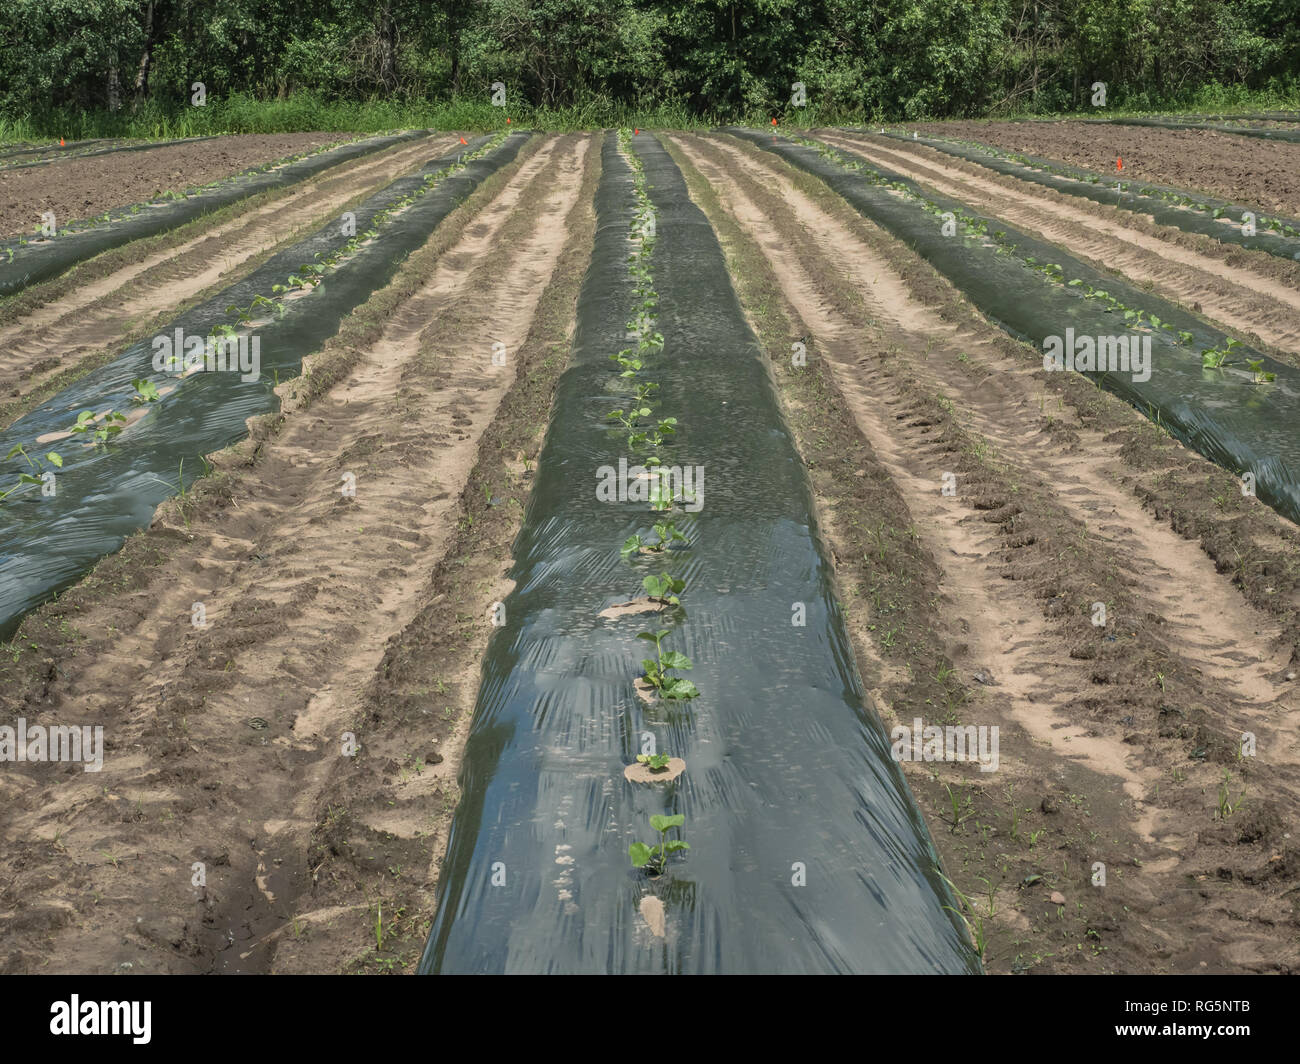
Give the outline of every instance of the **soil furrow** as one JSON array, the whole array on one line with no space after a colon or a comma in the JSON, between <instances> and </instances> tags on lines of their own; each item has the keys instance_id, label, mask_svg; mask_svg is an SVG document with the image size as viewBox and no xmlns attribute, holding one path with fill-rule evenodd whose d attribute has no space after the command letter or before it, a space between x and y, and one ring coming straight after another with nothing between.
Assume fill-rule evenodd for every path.
<instances>
[{"instance_id":1,"label":"soil furrow","mask_svg":"<svg viewBox=\"0 0 1300 1064\"><path fill-rule=\"evenodd\" d=\"M0 236L14 236L32 232L46 210L54 212L60 226L115 208L146 201L169 190L178 191L230 177L252 167L300 153L312 153L349 139L346 133L297 133L293 134L243 134L170 145L159 145L146 150L59 159L35 168L0 169Z\"/></svg>"},{"instance_id":2,"label":"soil furrow","mask_svg":"<svg viewBox=\"0 0 1300 1064\"><path fill-rule=\"evenodd\" d=\"M214 286L229 284L252 266L254 257L311 230L350 201L374 191L448 149L455 141L449 138L402 146L377 158L365 157L340 172L331 170L273 200L174 247L170 247L63 296L0 330L0 393L13 413L4 420L10 424L22 409L11 404L83 360L100 361L134 340L147 323L163 322Z\"/></svg>"},{"instance_id":3,"label":"soil furrow","mask_svg":"<svg viewBox=\"0 0 1300 1064\"><path fill-rule=\"evenodd\" d=\"M1007 755L1025 767L1035 762L1033 743L1052 748L1094 773L1088 793L1098 804L1114 778L1127 799L1109 812L1135 837L1129 853L1166 858L1169 866L1133 885L1143 896L1138 919L1160 928L1159 899L1207 856L1181 809L1158 796L1170 770L1169 752L1134 739L1146 717L1164 720L1151 701L1175 675L1216 711L1215 725L1228 735L1250 730L1267 737L1275 798L1294 810L1300 753L1293 726L1294 701L1278 701L1286 648L1276 645L1277 625L1250 609L1198 548L1144 512L1126 487L1104 472L1112 446L1081 425L1069 426L1078 443L1063 448L1032 407L1027 374L1008 374L990 338L935 322L933 312L909 291L909 283L854 233L796 189L776 165L737 148L681 137L679 144L712 183L748 237L760 247L783 296L828 360L841 394L877 460L906 505L913 532L943 571L937 589L950 614L944 625L957 668L996 684L992 700L976 700L976 721L995 717L1033 739ZM1052 568L1063 563L1078 568L1112 610L1111 629L1123 644L1100 654L1059 618L1080 573L1051 591ZM1268 935L1257 927L1232 932L1255 945L1238 953L1259 965L1268 957ZM903 723L911 723L904 687L881 693ZM883 619L874 625L875 659L887 663L890 631ZM941 495L942 474L955 468L966 503ZM954 456L954 431L969 438L972 454ZM1032 784L1042 765L1012 779ZM980 884L956 877L968 894ZM1043 557L1049 539L1057 557ZM945 425L952 410L960 426Z\"/></svg>"},{"instance_id":4,"label":"soil furrow","mask_svg":"<svg viewBox=\"0 0 1300 1064\"><path fill-rule=\"evenodd\" d=\"M957 122L917 124L923 134L978 142L1047 159L1054 159L1101 173L1119 173L1119 160L1125 177L1194 190L1293 215L1300 213L1300 145L1260 141L1245 143L1233 136L1209 130L1181 130L1130 127L1084 121L1026 122Z\"/></svg>"},{"instance_id":5,"label":"soil furrow","mask_svg":"<svg viewBox=\"0 0 1300 1064\"><path fill-rule=\"evenodd\" d=\"M1042 447L1044 417L1040 375L1027 368L1007 371L984 337L944 326L909 292L907 282L832 218L786 183L778 186L806 233L819 234L833 245L850 283L866 294L866 309L874 323L889 322L904 331L898 342L903 351L917 350L922 340L931 353L911 370L931 387L957 400L970 425L1013 461L1057 486L1058 501L1076 520L1090 525L1089 534L1108 539L1136 577L1149 573L1161 574L1152 591L1166 610L1177 610L1169 622L1182 629L1192 653L1210 655L1213 673L1237 698L1271 707L1280 690L1265 677L1282 672L1291 648L1279 644L1280 629L1271 619L1255 614L1231 585L1217 577L1212 563L1200 550L1147 513L1110 472L1120 466L1119 445L1077 426L1070 427L1082 436L1078 450ZM745 173L771 178L734 149L730 154ZM860 377L855 387L869 389L873 376ZM971 372L972 358L991 370ZM1243 644L1239 633L1255 633Z\"/></svg>"},{"instance_id":6,"label":"soil furrow","mask_svg":"<svg viewBox=\"0 0 1300 1064\"><path fill-rule=\"evenodd\" d=\"M980 178L939 161L939 154L928 148L883 148L876 142L819 130L817 136L833 146L845 148L982 211L1006 220L1032 234L1069 248L1072 254L1089 259L1097 268L1118 272L1135 281L1149 284L1154 290L1189 309L1197 310L1244 335L1284 349L1280 356L1294 362L1300 350L1300 293L1282 284L1142 234L1124 224L1125 215L1110 211L1111 221L1092 212L1063 202L1059 193L1040 194L1030 186L1009 187L995 177Z\"/></svg>"},{"instance_id":7,"label":"soil furrow","mask_svg":"<svg viewBox=\"0 0 1300 1064\"><path fill-rule=\"evenodd\" d=\"M289 383L276 437L250 440L235 450L256 470L237 474L241 486L226 516L183 552L184 582L155 573L143 612L65 677L84 711L108 722L114 784L153 808L174 806L165 782L191 769L222 782L212 802L187 805L160 834L115 830L85 815L60 843L73 862L106 893L164 897L179 931L131 929L125 906L114 908L125 924L100 939L105 956L70 950L81 970L112 970L119 955L163 950L139 964L147 970L256 970L269 964L267 935L286 924L289 901L312 882L304 860L322 786L335 767L341 740L388 640L415 616L427 574L455 535L454 512L482 434L515 379L510 354L522 343L567 237L562 222L576 201L590 141L572 136L546 142L521 165L372 341L357 353L346 376L321 395L311 391L311 359L299 381ZM76 802L94 802L97 789L74 779L58 796L9 821L8 837L50 838L53 824ZM166 849L133 858L129 869L96 861L94 850L128 845ZM207 887L191 888L187 869L194 860L206 864ZM206 630L190 625L195 596L206 609ZM494 342L505 344L506 365L492 365ZM444 782L430 774L423 782L431 791ZM77 618L93 630L101 617Z\"/></svg>"}]
</instances>

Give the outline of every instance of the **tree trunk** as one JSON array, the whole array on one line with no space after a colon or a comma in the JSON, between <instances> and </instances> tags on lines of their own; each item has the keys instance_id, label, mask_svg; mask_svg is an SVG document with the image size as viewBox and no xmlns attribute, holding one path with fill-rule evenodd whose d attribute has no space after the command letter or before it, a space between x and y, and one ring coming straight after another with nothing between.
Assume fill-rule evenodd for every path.
<instances>
[{"instance_id":1,"label":"tree trunk","mask_svg":"<svg viewBox=\"0 0 1300 1064\"><path fill-rule=\"evenodd\" d=\"M145 19L144 34L145 41L136 76L134 89L136 101L139 101L148 95L148 83L152 49L154 45L154 1L150 0L147 6Z\"/></svg>"},{"instance_id":2,"label":"tree trunk","mask_svg":"<svg viewBox=\"0 0 1300 1064\"><path fill-rule=\"evenodd\" d=\"M383 88L390 90L394 87L394 74L395 28L391 4L385 3L380 16L379 36L380 40L380 67L378 80Z\"/></svg>"}]
</instances>

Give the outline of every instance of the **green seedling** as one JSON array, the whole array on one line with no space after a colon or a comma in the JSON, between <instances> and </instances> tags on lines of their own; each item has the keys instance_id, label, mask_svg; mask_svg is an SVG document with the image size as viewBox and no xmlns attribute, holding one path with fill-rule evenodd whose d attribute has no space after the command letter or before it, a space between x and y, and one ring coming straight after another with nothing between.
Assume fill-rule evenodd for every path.
<instances>
[{"instance_id":1,"label":"green seedling","mask_svg":"<svg viewBox=\"0 0 1300 1064\"><path fill-rule=\"evenodd\" d=\"M95 446L107 447L109 441L123 430L118 422L126 421L126 416L119 412L111 410L102 415L102 420L97 420L93 412L89 410L84 410L78 414L77 422L73 425L70 431L74 433L92 432Z\"/></svg>"},{"instance_id":2,"label":"green seedling","mask_svg":"<svg viewBox=\"0 0 1300 1064\"><path fill-rule=\"evenodd\" d=\"M952 832L956 832L957 828L967 819L974 815L973 800L968 794L964 804L953 790L945 783L945 789L948 795L953 813ZM962 804L968 808L962 813Z\"/></svg>"},{"instance_id":3,"label":"green seedling","mask_svg":"<svg viewBox=\"0 0 1300 1064\"><path fill-rule=\"evenodd\" d=\"M1232 776L1229 770L1224 769L1224 778L1219 787L1217 805L1217 815L1220 820L1225 819L1237 811L1244 802L1246 795L1244 787L1235 804L1231 801L1229 788L1232 781Z\"/></svg>"},{"instance_id":4,"label":"green seedling","mask_svg":"<svg viewBox=\"0 0 1300 1064\"><path fill-rule=\"evenodd\" d=\"M650 393L658 389L659 385L654 382L645 382L637 385L635 394L634 403L635 406L643 406L650 401Z\"/></svg>"},{"instance_id":5,"label":"green seedling","mask_svg":"<svg viewBox=\"0 0 1300 1064\"><path fill-rule=\"evenodd\" d=\"M640 418L649 416L652 412L649 407L634 407L625 410L621 408L611 411L607 416L607 420L616 421L629 431L635 428Z\"/></svg>"},{"instance_id":6,"label":"green seedling","mask_svg":"<svg viewBox=\"0 0 1300 1064\"><path fill-rule=\"evenodd\" d=\"M663 573L657 576L653 575L646 576L643 580L643 588L652 599L671 605L680 605L678 595L684 591L685 583L682 579L673 577L667 573Z\"/></svg>"},{"instance_id":7,"label":"green seedling","mask_svg":"<svg viewBox=\"0 0 1300 1064\"><path fill-rule=\"evenodd\" d=\"M150 403L159 401L161 397L154 383L146 379L138 379L131 381L136 393L132 398L132 402L138 404Z\"/></svg>"},{"instance_id":8,"label":"green seedling","mask_svg":"<svg viewBox=\"0 0 1300 1064\"><path fill-rule=\"evenodd\" d=\"M0 493L0 501L17 492L26 485L36 485L41 483L41 477L46 471L43 467L42 459L38 456L34 457L28 454L21 444L17 444L6 454L6 460L20 455L28 464L32 472L21 473L17 483L8 490ZM61 468L63 464L62 456L55 452L47 452L43 459L57 468Z\"/></svg>"},{"instance_id":9,"label":"green seedling","mask_svg":"<svg viewBox=\"0 0 1300 1064\"><path fill-rule=\"evenodd\" d=\"M638 763L646 765L651 772L662 772L667 770L671 758L667 755L650 755L640 754L636 759Z\"/></svg>"},{"instance_id":10,"label":"green seedling","mask_svg":"<svg viewBox=\"0 0 1300 1064\"><path fill-rule=\"evenodd\" d=\"M665 441L664 437L675 434L677 419L672 417L661 419L655 429L647 432L638 432L630 433L628 437L628 443L631 450L639 452L647 450L657 451Z\"/></svg>"},{"instance_id":11,"label":"green seedling","mask_svg":"<svg viewBox=\"0 0 1300 1064\"><path fill-rule=\"evenodd\" d=\"M1252 372L1253 378L1253 383L1258 384L1271 382L1275 380L1275 373L1270 371L1263 370L1263 359L1257 360L1247 360L1248 366Z\"/></svg>"},{"instance_id":12,"label":"green seedling","mask_svg":"<svg viewBox=\"0 0 1300 1064\"><path fill-rule=\"evenodd\" d=\"M1231 364L1230 357L1236 348L1242 346L1241 342L1229 337L1223 349L1212 347L1202 352L1202 363L1205 368L1219 369L1227 365Z\"/></svg>"},{"instance_id":13,"label":"green seedling","mask_svg":"<svg viewBox=\"0 0 1300 1064\"><path fill-rule=\"evenodd\" d=\"M638 533L626 539L620 552L625 556L636 552L643 547L655 553L660 553L666 550L672 543L677 541L686 542L686 536L678 529L672 521L657 522L652 529L657 539L656 543L646 544Z\"/></svg>"},{"instance_id":14,"label":"green seedling","mask_svg":"<svg viewBox=\"0 0 1300 1064\"><path fill-rule=\"evenodd\" d=\"M629 378L633 376L642 368L643 364L640 360L632 357L632 349L628 348L615 355L609 356L611 361L614 361L622 367L621 378Z\"/></svg>"},{"instance_id":15,"label":"green seedling","mask_svg":"<svg viewBox=\"0 0 1300 1064\"><path fill-rule=\"evenodd\" d=\"M647 867L656 874L663 873L668 856L673 853L690 848L689 844L679 839L671 840L666 839L667 832L674 828L680 829L684 823L684 815L678 814L673 816L655 815L650 818L651 827L659 833L660 841L657 847L638 842L632 843L628 848L633 867L640 868Z\"/></svg>"},{"instance_id":16,"label":"green seedling","mask_svg":"<svg viewBox=\"0 0 1300 1064\"><path fill-rule=\"evenodd\" d=\"M666 629L655 632L640 632L636 638L654 642L656 649L656 659L643 659L644 679L666 699L683 700L698 696L698 690L692 682L683 678L668 676L670 670L687 670L693 667L691 659L676 651L662 652L662 641L671 631Z\"/></svg>"},{"instance_id":17,"label":"green seedling","mask_svg":"<svg viewBox=\"0 0 1300 1064\"><path fill-rule=\"evenodd\" d=\"M648 498L652 509L658 511L663 512L671 510L674 500L674 496L671 486L666 486L665 479L657 476L651 482ZM695 497L695 492L681 488L681 497L684 502L691 502ZM647 467L656 466L662 464L656 459L648 459L646 463Z\"/></svg>"}]
</instances>

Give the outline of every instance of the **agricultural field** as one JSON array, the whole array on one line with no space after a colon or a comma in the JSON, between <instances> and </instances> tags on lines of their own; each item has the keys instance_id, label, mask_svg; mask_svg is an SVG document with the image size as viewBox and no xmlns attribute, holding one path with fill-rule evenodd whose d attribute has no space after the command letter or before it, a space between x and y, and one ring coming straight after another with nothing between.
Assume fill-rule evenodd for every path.
<instances>
[{"instance_id":1,"label":"agricultural field","mask_svg":"<svg viewBox=\"0 0 1300 1064\"><path fill-rule=\"evenodd\" d=\"M721 973L1260 974L1300 969L1300 116L1264 111L1175 117L541 131L247 134L154 140L111 138L0 147L0 969L9 974Z\"/></svg>"}]
</instances>

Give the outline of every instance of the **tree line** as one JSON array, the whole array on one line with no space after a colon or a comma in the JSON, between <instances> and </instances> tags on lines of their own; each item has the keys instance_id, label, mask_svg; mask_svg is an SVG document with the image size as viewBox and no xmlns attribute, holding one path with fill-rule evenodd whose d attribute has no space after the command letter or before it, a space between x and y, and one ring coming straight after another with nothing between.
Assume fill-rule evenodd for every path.
<instances>
[{"instance_id":1,"label":"tree line","mask_svg":"<svg viewBox=\"0 0 1300 1064\"><path fill-rule=\"evenodd\" d=\"M327 100L488 98L495 83L503 84L510 106L589 109L593 116L618 108L674 109L696 117L725 119L788 113L796 81L818 114L890 118L1069 110L1088 105L1096 82L1106 83L1109 106L1160 107L1188 100L1213 85L1291 93L1300 69L1300 0L662 0L7 0L0 8L0 112L12 118L55 110L116 111L151 104L184 107L196 81L210 94L275 99L306 92Z\"/></svg>"}]
</instances>

